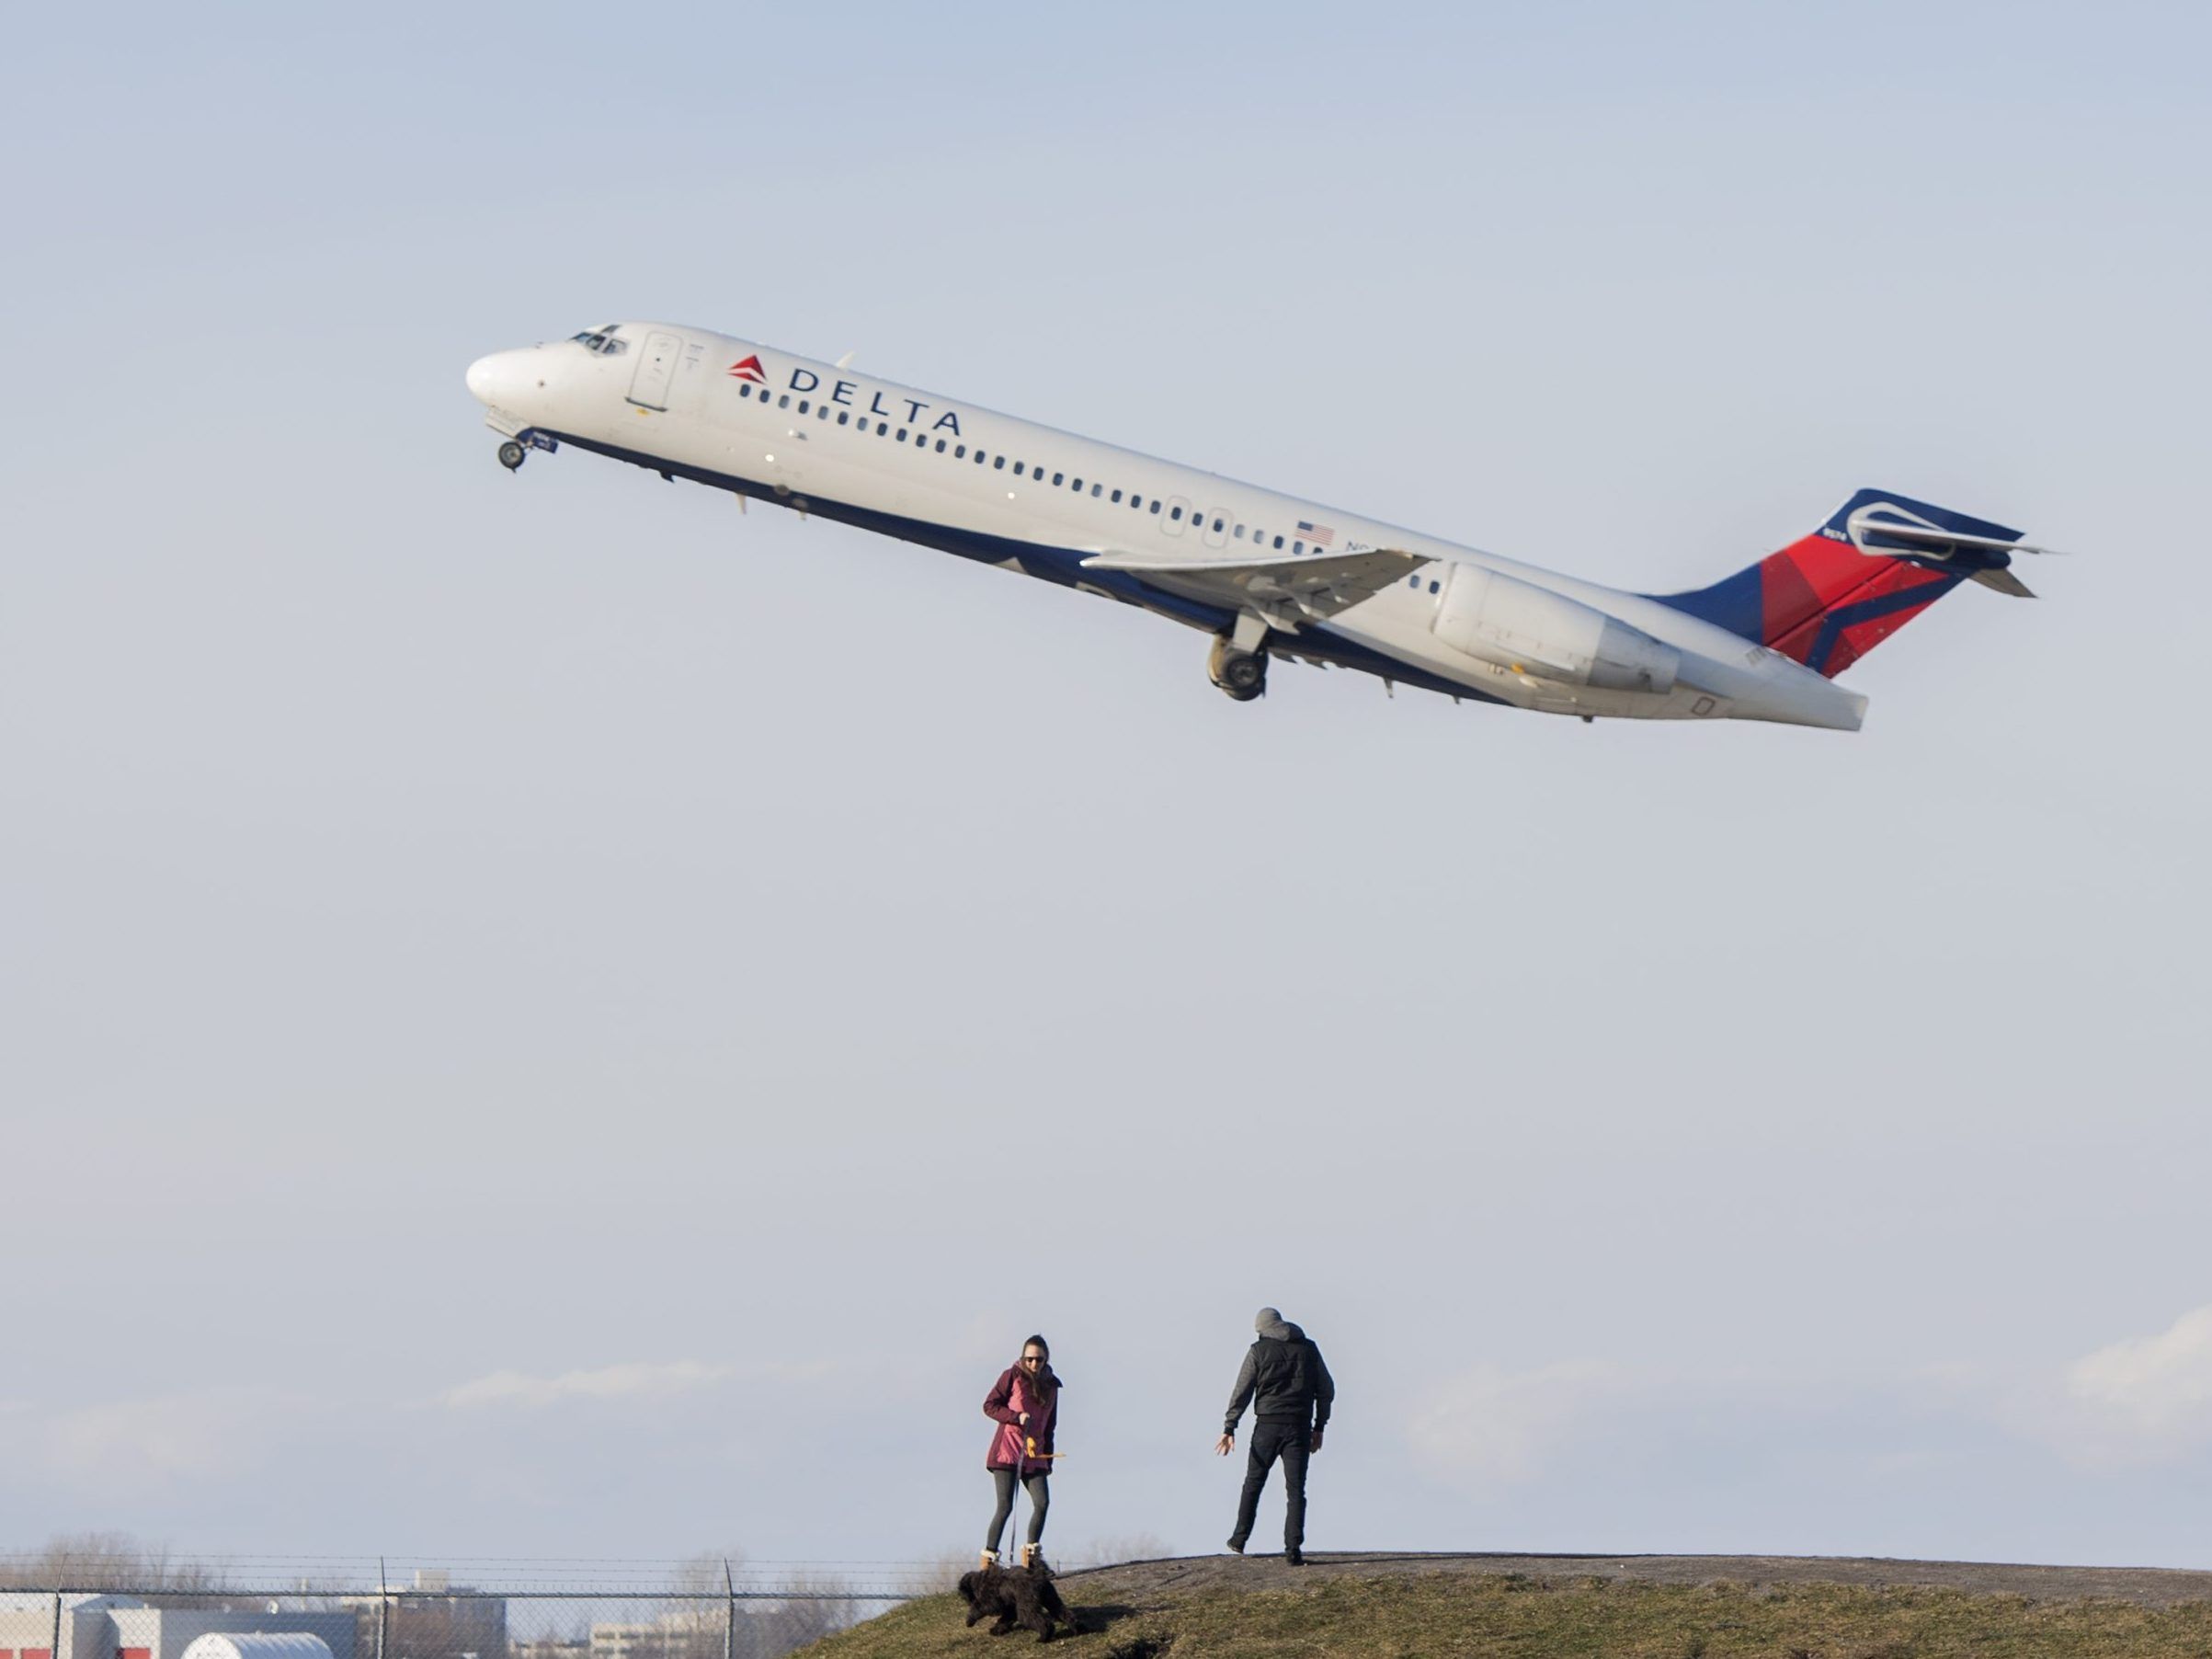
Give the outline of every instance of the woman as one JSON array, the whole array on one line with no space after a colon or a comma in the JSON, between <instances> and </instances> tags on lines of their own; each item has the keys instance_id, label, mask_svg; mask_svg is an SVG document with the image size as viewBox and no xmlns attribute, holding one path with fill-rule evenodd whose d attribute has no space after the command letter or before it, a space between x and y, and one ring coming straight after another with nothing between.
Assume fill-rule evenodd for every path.
<instances>
[{"instance_id":1,"label":"woman","mask_svg":"<svg viewBox=\"0 0 2212 1659\"><path fill-rule=\"evenodd\" d=\"M1032 1506L1022 1560L1025 1566L1037 1555L1049 1503L1049 1481L1061 1380L1050 1367L1048 1344L1041 1335L1031 1335L1023 1344L1020 1358L999 1377L984 1402L984 1413L999 1424L986 1456L986 1467L995 1481L997 1502L980 1563L987 1567L995 1561L1019 1486L1026 1488Z\"/></svg>"}]
</instances>

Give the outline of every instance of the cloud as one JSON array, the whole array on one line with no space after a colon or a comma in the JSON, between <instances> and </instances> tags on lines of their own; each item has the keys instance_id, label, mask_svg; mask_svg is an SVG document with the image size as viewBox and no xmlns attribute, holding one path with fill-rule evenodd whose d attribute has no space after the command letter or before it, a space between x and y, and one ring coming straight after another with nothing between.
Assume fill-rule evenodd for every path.
<instances>
[{"instance_id":1,"label":"cloud","mask_svg":"<svg viewBox=\"0 0 2212 1659\"><path fill-rule=\"evenodd\" d=\"M2161 1335L2115 1344L2086 1356L2072 1366L2067 1375L2067 1390L2077 1400L2115 1413L2146 1434L2195 1439L2212 1435L2212 1304L2184 1313Z\"/></svg>"},{"instance_id":2,"label":"cloud","mask_svg":"<svg viewBox=\"0 0 2212 1659\"><path fill-rule=\"evenodd\" d=\"M1582 1358L1513 1369L1488 1362L1449 1378L1421 1399L1408 1424L1408 1446L1417 1459L1462 1489L1477 1494L1557 1478L1618 1482L1627 1468L1687 1471L1702 1479L1749 1458L1789 1460L1803 1474L1824 1460L1847 1459L1853 1468L1903 1472L1944 1467L1976 1426L1989 1424L1997 1392L1980 1373L1955 1364L1851 1371L1830 1366L1779 1365L1678 1367Z\"/></svg>"},{"instance_id":3,"label":"cloud","mask_svg":"<svg viewBox=\"0 0 2212 1659\"><path fill-rule=\"evenodd\" d=\"M2212 1449L2212 1304L2185 1312L2157 1334L2115 1342L2065 1365L2009 1373L1949 1362L1851 1373L1794 1367L1663 1370L1583 1358L1515 1370L1488 1362L1448 1379L1420 1401L1407 1427L1410 1450L1461 1485L1477 1491L1522 1484L1605 1440L1612 1461L1663 1447L1785 1444L1800 1460L1840 1447L1865 1464L1900 1470L1941 1465L1975 1435L1992 1431L2039 1443L2084 1471L2115 1473Z\"/></svg>"},{"instance_id":4,"label":"cloud","mask_svg":"<svg viewBox=\"0 0 2212 1659\"><path fill-rule=\"evenodd\" d=\"M659 1401L724 1382L742 1375L746 1367L687 1360L663 1363L632 1362L540 1378L510 1369L496 1372L453 1388L442 1396L443 1404L455 1409L514 1406L541 1408L570 1401Z\"/></svg>"},{"instance_id":5,"label":"cloud","mask_svg":"<svg viewBox=\"0 0 2212 1659\"><path fill-rule=\"evenodd\" d=\"M1408 1430L1414 1451L1488 1485L1505 1486L1534 1476L1549 1455L1574 1436L1591 1414L1610 1409L1636 1386L1628 1368L1602 1361L1575 1360L1512 1373L1494 1364L1480 1365L1450 1379L1427 1396L1410 1420Z\"/></svg>"},{"instance_id":6,"label":"cloud","mask_svg":"<svg viewBox=\"0 0 2212 1659\"><path fill-rule=\"evenodd\" d=\"M260 1461L267 1450L269 1423L292 1403L274 1398L232 1393L163 1396L104 1402L66 1411L52 1420L42 1436L49 1462L72 1475L133 1480L200 1478L235 1471Z\"/></svg>"},{"instance_id":7,"label":"cloud","mask_svg":"<svg viewBox=\"0 0 2212 1659\"><path fill-rule=\"evenodd\" d=\"M2212 1304L2185 1312L2160 1334L2114 1343L2082 1356L2067 1368L2057 1399L2046 1399L2040 1411L2029 1408L2038 1436L2059 1443L2078 1462L2142 1462L2212 1445Z\"/></svg>"}]
</instances>

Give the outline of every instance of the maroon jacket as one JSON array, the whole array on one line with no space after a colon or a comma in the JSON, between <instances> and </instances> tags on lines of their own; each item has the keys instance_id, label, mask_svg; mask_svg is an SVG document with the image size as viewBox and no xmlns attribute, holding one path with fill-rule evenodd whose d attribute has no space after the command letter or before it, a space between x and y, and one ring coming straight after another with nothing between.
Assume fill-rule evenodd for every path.
<instances>
[{"instance_id":1,"label":"maroon jacket","mask_svg":"<svg viewBox=\"0 0 2212 1659\"><path fill-rule=\"evenodd\" d=\"M1024 1474L1049 1473L1057 1422L1057 1402L1063 1382L1046 1362L1034 1387L1017 1365L1001 1373L982 1405L986 1414L1002 1425L994 1435L986 1458L986 1469L1020 1469ZM1032 1459L1026 1446L1033 1439L1036 1456ZM1026 1412L1032 1420L1024 1429L1020 1418Z\"/></svg>"}]
</instances>

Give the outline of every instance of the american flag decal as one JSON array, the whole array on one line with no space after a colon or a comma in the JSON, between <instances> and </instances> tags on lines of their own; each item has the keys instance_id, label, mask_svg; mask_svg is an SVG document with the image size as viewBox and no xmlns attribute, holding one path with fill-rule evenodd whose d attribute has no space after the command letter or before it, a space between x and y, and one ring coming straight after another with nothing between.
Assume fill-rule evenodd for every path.
<instances>
[{"instance_id":1,"label":"american flag decal","mask_svg":"<svg viewBox=\"0 0 2212 1659\"><path fill-rule=\"evenodd\" d=\"M1332 528L1300 520L1297 525L1297 532L1318 546L1326 547L1332 544L1335 533Z\"/></svg>"}]
</instances>

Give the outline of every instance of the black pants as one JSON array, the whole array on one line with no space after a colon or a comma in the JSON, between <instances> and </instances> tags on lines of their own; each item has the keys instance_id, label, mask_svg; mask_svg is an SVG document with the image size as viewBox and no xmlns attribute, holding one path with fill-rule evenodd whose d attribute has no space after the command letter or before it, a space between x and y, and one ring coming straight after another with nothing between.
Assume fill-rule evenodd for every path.
<instances>
[{"instance_id":1,"label":"black pants","mask_svg":"<svg viewBox=\"0 0 2212 1659\"><path fill-rule=\"evenodd\" d=\"M1013 1509L1017 1478L1013 1469L998 1468L991 1470L996 1486L997 1503L986 1538L986 1548L994 1554L998 1552L1003 1533ZM1023 1482L1032 1507L1027 1531L1027 1542L1039 1544L1049 1507L1048 1475L1040 1471L1028 1474Z\"/></svg>"},{"instance_id":2,"label":"black pants","mask_svg":"<svg viewBox=\"0 0 2212 1659\"><path fill-rule=\"evenodd\" d=\"M1240 1548L1251 1534L1260 1499L1270 1471L1279 1457L1283 1464L1287 1505L1284 1537L1286 1549L1298 1549L1303 1545L1306 1510L1306 1485L1310 1447L1310 1426L1306 1419L1257 1417L1248 1456L1248 1470L1240 1495L1233 1541Z\"/></svg>"}]
</instances>

